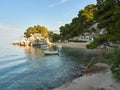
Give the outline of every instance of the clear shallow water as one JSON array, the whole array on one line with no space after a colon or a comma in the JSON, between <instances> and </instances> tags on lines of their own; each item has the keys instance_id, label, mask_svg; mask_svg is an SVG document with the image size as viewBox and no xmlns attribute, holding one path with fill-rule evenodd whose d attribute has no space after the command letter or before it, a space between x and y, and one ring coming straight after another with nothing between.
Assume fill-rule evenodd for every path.
<instances>
[{"instance_id":1,"label":"clear shallow water","mask_svg":"<svg viewBox=\"0 0 120 90\"><path fill-rule=\"evenodd\" d=\"M35 48L31 48L27 47L27 48L15 46L10 45L12 44L6 43L5 42L1 44L0 49L0 90L49 90L57 87L63 85L63 84L72 80L75 78L76 78L76 71L80 71L83 64L87 62L92 58L95 53L92 50L88 51L80 49L76 49L64 47L61 50L61 54L59 57L58 55L44 56L41 49Z\"/></svg>"}]
</instances>

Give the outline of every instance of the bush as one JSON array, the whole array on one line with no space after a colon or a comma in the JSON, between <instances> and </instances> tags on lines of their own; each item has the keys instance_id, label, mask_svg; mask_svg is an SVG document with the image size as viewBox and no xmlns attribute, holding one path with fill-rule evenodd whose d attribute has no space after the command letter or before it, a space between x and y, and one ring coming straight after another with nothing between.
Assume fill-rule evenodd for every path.
<instances>
[{"instance_id":1,"label":"bush","mask_svg":"<svg viewBox=\"0 0 120 90\"><path fill-rule=\"evenodd\" d=\"M106 53L104 54L104 58L108 59L109 61L110 68L114 76L120 80L120 48L118 49L116 49L108 53Z\"/></svg>"},{"instance_id":2,"label":"bush","mask_svg":"<svg viewBox=\"0 0 120 90\"><path fill-rule=\"evenodd\" d=\"M78 40L68 40L68 42L86 42L88 41Z\"/></svg>"},{"instance_id":3,"label":"bush","mask_svg":"<svg viewBox=\"0 0 120 90\"><path fill-rule=\"evenodd\" d=\"M93 49L97 47L97 46L102 44L107 41L106 38L106 36L104 35L102 35L100 36L94 40L94 41L87 45L85 46L89 49Z\"/></svg>"}]
</instances>

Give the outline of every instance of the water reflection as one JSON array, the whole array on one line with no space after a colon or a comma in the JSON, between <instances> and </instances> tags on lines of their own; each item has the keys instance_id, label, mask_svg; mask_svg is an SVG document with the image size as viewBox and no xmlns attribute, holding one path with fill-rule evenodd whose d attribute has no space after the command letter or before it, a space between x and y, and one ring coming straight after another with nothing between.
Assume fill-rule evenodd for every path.
<instances>
[{"instance_id":1,"label":"water reflection","mask_svg":"<svg viewBox=\"0 0 120 90\"><path fill-rule=\"evenodd\" d=\"M0 71L0 77L4 77L2 78L0 78L0 90L49 90L59 86L67 82L72 80L77 77L78 77L78 74L75 72L81 72L81 68L84 63L88 63L93 56L93 55L97 54L90 50L91 51L88 51L80 49L76 49L72 48L64 47L60 50L60 56L56 55L46 56L43 55L43 51L38 48L30 47L15 47L13 48L9 48L12 50L6 50L7 52L9 51L10 53L6 53L5 56L10 56L8 57L2 57L2 61L1 59L0 64L1 66L4 62L4 65L9 66L9 68L3 67ZM14 54L14 58L13 56Z\"/></svg>"},{"instance_id":2,"label":"water reflection","mask_svg":"<svg viewBox=\"0 0 120 90\"><path fill-rule=\"evenodd\" d=\"M24 51L24 52L28 58L29 61L31 61L39 59L43 57L44 55L43 50L42 50L38 48L26 46L27 47L22 47Z\"/></svg>"}]
</instances>

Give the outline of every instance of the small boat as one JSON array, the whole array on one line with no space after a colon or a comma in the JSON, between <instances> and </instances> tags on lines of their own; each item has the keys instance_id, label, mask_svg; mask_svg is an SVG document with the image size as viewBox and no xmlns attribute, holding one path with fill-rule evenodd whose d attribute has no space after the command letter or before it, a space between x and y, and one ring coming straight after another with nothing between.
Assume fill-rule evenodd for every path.
<instances>
[{"instance_id":1,"label":"small boat","mask_svg":"<svg viewBox=\"0 0 120 90\"><path fill-rule=\"evenodd\" d=\"M43 50L45 50L49 49L49 46L48 45L42 45L39 47Z\"/></svg>"},{"instance_id":2,"label":"small boat","mask_svg":"<svg viewBox=\"0 0 120 90\"><path fill-rule=\"evenodd\" d=\"M59 55L59 52L57 51L44 51L44 54L47 55Z\"/></svg>"}]
</instances>

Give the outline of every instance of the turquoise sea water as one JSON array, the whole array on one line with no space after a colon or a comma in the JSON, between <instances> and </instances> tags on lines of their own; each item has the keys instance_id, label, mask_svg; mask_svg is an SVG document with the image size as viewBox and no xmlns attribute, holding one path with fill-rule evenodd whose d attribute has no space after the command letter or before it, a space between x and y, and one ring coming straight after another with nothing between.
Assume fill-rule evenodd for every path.
<instances>
[{"instance_id":1,"label":"turquoise sea water","mask_svg":"<svg viewBox=\"0 0 120 90\"><path fill-rule=\"evenodd\" d=\"M88 62L93 57L95 53L92 51L91 50L89 51L81 49L76 49L67 47L63 47L60 52L60 56L56 55L46 56L43 55L43 51L37 48L24 47L14 46L10 44L10 42L1 40L0 51L0 90L49 90L60 86L67 82L69 82L79 76L77 73L77 72L81 72L81 68L85 62Z\"/></svg>"}]
</instances>

